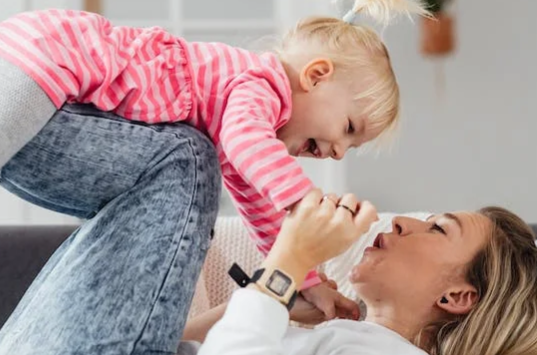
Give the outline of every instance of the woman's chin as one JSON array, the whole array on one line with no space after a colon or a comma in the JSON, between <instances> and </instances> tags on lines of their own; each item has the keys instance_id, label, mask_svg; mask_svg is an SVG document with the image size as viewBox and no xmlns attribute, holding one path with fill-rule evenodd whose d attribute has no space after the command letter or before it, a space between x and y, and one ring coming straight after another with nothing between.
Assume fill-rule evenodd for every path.
<instances>
[{"instance_id":1,"label":"woman's chin","mask_svg":"<svg viewBox=\"0 0 537 355\"><path fill-rule=\"evenodd\" d=\"M352 283L350 284L355 284L361 282L363 279L363 273L360 267L360 264L357 265L353 267L349 276L349 281Z\"/></svg>"}]
</instances>

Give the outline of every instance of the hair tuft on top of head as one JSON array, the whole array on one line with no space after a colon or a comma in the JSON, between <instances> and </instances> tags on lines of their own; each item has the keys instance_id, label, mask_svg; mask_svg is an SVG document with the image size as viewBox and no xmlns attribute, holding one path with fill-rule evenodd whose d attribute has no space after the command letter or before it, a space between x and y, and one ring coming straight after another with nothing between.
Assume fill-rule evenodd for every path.
<instances>
[{"instance_id":1,"label":"hair tuft on top of head","mask_svg":"<svg viewBox=\"0 0 537 355\"><path fill-rule=\"evenodd\" d=\"M393 20L395 18L400 15L408 16L410 18L414 14L426 17L434 17L427 9L422 0L355 0L353 6L346 14L343 19L343 20L352 24L354 19L357 14L363 14L371 18L383 26L389 25Z\"/></svg>"}]
</instances>

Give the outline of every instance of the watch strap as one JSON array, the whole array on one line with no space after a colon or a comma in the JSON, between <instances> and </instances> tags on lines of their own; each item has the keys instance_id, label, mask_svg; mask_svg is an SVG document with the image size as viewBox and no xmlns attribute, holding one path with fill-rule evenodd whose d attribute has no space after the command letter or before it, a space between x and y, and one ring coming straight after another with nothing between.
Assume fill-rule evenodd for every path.
<instances>
[{"instance_id":1,"label":"watch strap","mask_svg":"<svg viewBox=\"0 0 537 355\"><path fill-rule=\"evenodd\" d=\"M237 284L241 287L246 287L249 283L254 283L264 292L270 295L282 303L289 310L292 308L296 300L298 293L294 285L294 280L280 270L276 269L270 270L267 271L265 268L261 268L255 271L251 278L242 269L238 264L234 263L228 272L228 273ZM272 290L268 284L270 277L277 272L292 281L290 287L294 288L293 291L289 296L289 292L282 296L277 294L274 290ZM265 275L268 271L272 275Z\"/></svg>"}]
</instances>

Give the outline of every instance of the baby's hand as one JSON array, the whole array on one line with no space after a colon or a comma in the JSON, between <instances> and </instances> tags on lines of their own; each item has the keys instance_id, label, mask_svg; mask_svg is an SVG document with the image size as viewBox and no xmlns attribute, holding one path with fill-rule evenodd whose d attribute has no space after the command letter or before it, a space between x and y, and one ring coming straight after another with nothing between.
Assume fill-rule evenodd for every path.
<instances>
[{"instance_id":1,"label":"baby's hand","mask_svg":"<svg viewBox=\"0 0 537 355\"><path fill-rule=\"evenodd\" d=\"M312 287L301 292L305 300L309 302L325 314L325 320L330 320L336 318L358 320L360 315L359 307L357 303L347 298L337 291L337 285L331 280L326 280L326 276L320 275L321 279L325 278L324 282L318 285Z\"/></svg>"},{"instance_id":2,"label":"baby's hand","mask_svg":"<svg viewBox=\"0 0 537 355\"><path fill-rule=\"evenodd\" d=\"M314 305L311 303L305 300L303 296L299 295L296 300L293 307L289 312L290 318L293 321L300 323L304 325L316 325L321 323L326 320L325 314Z\"/></svg>"},{"instance_id":3,"label":"baby's hand","mask_svg":"<svg viewBox=\"0 0 537 355\"><path fill-rule=\"evenodd\" d=\"M322 311L313 304L309 302L301 295L299 295L293 307L290 311L290 319L296 322L308 325L316 325L323 322L327 320L325 315L323 311ZM325 274L320 273L319 276L323 282L329 287L333 289L337 290L337 284L332 280L328 280Z\"/></svg>"}]
</instances>

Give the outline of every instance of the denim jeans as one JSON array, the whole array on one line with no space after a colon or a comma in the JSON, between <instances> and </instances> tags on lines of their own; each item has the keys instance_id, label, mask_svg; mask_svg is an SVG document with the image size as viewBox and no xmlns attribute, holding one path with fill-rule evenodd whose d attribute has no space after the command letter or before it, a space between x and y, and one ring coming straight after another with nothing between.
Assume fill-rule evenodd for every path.
<instances>
[{"instance_id":1,"label":"denim jeans","mask_svg":"<svg viewBox=\"0 0 537 355\"><path fill-rule=\"evenodd\" d=\"M72 355L174 354L177 349L196 284L211 238L211 231L216 219L221 188L221 177L215 149L211 142L198 131L184 124L164 125L146 125L129 121L84 105L67 105L57 112L39 134L10 160L0 172L0 185L34 204L87 220L58 249L35 280L10 318L0 332L0 355Z\"/></svg>"}]
</instances>

